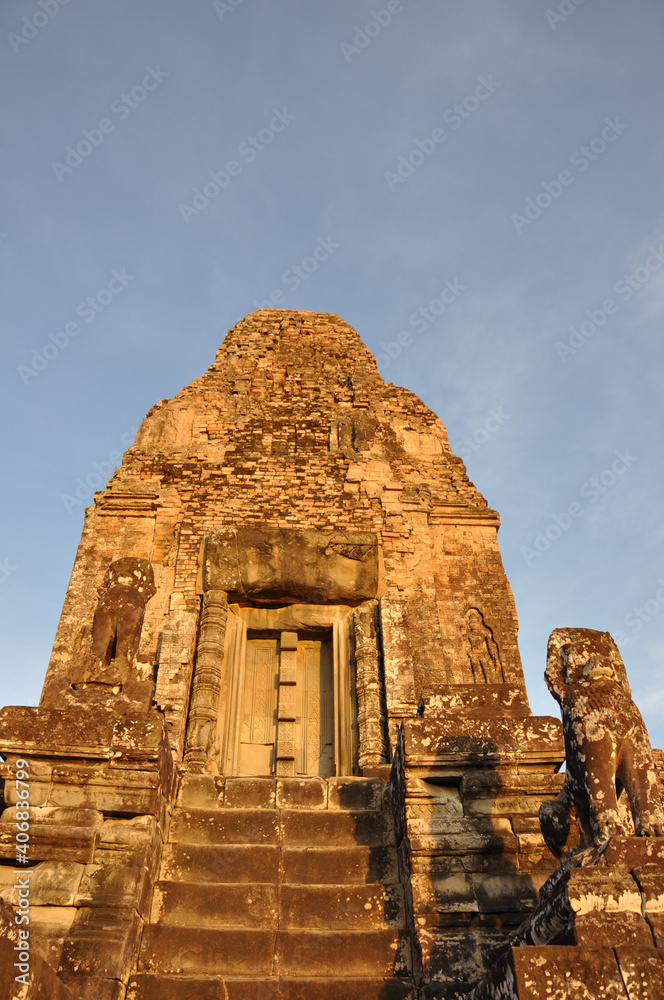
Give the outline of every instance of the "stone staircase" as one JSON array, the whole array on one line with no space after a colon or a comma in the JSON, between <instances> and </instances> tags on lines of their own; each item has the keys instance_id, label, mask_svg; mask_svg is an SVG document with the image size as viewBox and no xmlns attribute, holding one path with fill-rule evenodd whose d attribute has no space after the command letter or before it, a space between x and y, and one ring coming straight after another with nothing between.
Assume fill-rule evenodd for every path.
<instances>
[{"instance_id":1,"label":"stone staircase","mask_svg":"<svg viewBox=\"0 0 664 1000\"><path fill-rule=\"evenodd\" d=\"M181 785L155 889L150 922L143 929L137 973L130 978L126 1000L311 1000L410 1000L416 996L411 975L411 941L407 931L392 820L385 802L386 783L378 779L347 778L327 779L215 778L188 774Z\"/></svg>"}]
</instances>

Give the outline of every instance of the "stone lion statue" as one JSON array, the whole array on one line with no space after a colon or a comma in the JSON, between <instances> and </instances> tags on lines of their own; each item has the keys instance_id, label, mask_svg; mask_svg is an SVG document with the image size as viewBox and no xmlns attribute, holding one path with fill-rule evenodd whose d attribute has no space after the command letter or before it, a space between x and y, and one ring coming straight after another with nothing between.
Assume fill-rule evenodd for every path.
<instances>
[{"instance_id":1,"label":"stone lion statue","mask_svg":"<svg viewBox=\"0 0 664 1000\"><path fill-rule=\"evenodd\" d=\"M540 809L540 823L545 842L556 856L561 857L570 850L570 806L575 808L580 834L579 850L601 847L613 836L629 834L621 819L618 799L624 787L629 799L636 834L640 836L664 836L664 814L650 742L643 718L632 699L624 665L616 644L609 633L581 628L561 628L553 631L549 639L545 679L552 694L561 707L566 755L566 772L563 788L557 800L543 804Z\"/></svg>"}]
</instances>

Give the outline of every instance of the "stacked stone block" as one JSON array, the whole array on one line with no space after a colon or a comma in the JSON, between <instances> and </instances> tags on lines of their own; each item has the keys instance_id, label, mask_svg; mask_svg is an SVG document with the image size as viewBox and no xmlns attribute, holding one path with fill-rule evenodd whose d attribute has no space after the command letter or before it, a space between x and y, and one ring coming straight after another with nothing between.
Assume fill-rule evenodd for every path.
<instances>
[{"instance_id":1,"label":"stacked stone block","mask_svg":"<svg viewBox=\"0 0 664 1000\"><path fill-rule=\"evenodd\" d=\"M5 709L0 720L0 735L7 758L2 768L7 806L0 817L0 857L7 860L0 867L0 896L19 915L20 879L28 888L30 941L38 964L30 962L35 990L44 989L55 973L79 1000L122 1000L128 972L136 963L143 923L147 919L175 782L175 771L162 716L153 712L138 720L116 719L109 712L74 721L66 711L30 709ZM16 859L18 825L14 778L17 759L28 759L30 778L29 865L20 865ZM13 978L5 982L23 999Z\"/></svg>"}]
</instances>

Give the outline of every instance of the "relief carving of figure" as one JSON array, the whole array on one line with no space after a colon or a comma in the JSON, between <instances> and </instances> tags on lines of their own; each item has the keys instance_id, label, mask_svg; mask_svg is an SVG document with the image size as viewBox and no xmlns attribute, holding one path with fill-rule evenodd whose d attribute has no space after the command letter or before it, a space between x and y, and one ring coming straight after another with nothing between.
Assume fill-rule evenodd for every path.
<instances>
[{"instance_id":1,"label":"relief carving of figure","mask_svg":"<svg viewBox=\"0 0 664 1000\"><path fill-rule=\"evenodd\" d=\"M146 604L156 591L152 567L149 561L141 558L125 557L111 563L107 572L103 587L98 590L99 600L93 621L89 664L91 673L95 680L102 680L107 673L115 681L126 683L130 677L130 672L138 651Z\"/></svg>"},{"instance_id":2,"label":"relief carving of figure","mask_svg":"<svg viewBox=\"0 0 664 1000\"><path fill-rule=\"evenodd\" d=\"M470 608L466 616L467 626L468 656L470 663L474 683L504 683L504 677L498 647L493 636L492 630L486 625L483 615L477 608Z\"/></svg>"},{"instance_id":3,"label":"relief carving of figure","mask_svg":"<svg viewBox=\"0 0 664 1000\"><path fill-rule=\"evenodd\" d=\"M566 772L563 788L557 800L543 804L540 809L540 823L545 841L552 852L560 858L568 851L570 835L570 807L575 808L581 839L578 849L599 848L615 835L624 835L629 833L621 819L618 800L623 787L629 799L636 834L642 836L664 836L664 813L648 734L642 716L632 699L623 661L610 633L580 628L561 628L553 631L549 639L545 679L552 694L561 707L566 753Z\"/></svg>"}]
</instances>

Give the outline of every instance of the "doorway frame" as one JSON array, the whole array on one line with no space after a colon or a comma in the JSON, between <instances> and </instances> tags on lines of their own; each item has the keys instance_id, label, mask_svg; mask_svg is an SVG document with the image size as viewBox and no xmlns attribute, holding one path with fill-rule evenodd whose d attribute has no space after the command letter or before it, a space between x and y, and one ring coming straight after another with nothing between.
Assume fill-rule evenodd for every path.
<instances>
[{"instance_id":1,"label":"doorway frame","mask_svg":"<svg viewBox=\"0 0 664 1000\"><path fill-rule=\"evenodd\" d=\"M241 727L240 710L245 677L247 638L247 632L287 631L300 633L330 631L332 643L334 710L334 776L345 776L359 773L357 762L358 750L357 697L351 659L352 652L351 631L353 624L353 607L294 604L278 608L259 608L228 604L219 705L215 743L218 755L220 773L227 775L236 775L238 771Z\"/></svg>"}]
</instances>

